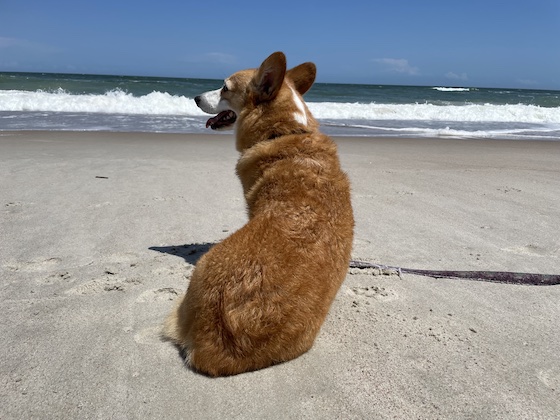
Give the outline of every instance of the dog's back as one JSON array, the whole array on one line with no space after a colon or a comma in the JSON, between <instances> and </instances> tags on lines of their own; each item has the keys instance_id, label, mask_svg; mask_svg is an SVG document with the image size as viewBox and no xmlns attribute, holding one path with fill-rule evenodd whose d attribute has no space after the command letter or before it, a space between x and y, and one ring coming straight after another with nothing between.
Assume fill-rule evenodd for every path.
<instances>
[{"instance_id":1,"label":"dog's back","mask_svg":"<svg viewBox=\"0 0 560 420\"><path fill-rule=\"evenodd\" d=\"M234 374L262 368L297 357L310 349L347 271L353 235L353 219L348 178L341 170L335 143L313 128L304 133L286 134L262 141L244 138L252 145L244 150L236 168L244 189L250 220L246 225L214 247L200 259L193 274L186 296L166 322L166 334L187 352L187 360L194 369L214 376ZM248 132L242 110L237 134ZM254 135L261 135L257 128Z\"/></svg>"}]
</instances>

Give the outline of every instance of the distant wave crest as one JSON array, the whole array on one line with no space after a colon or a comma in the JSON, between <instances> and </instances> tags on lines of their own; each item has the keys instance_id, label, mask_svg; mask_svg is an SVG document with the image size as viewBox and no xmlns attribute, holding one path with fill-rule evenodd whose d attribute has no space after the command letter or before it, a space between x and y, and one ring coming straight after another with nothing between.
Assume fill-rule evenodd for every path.
<instances>
[{"instance_id":1,"label":"distant wave crest","mask_svg":"<svg viewBox=\"0 0 560 420\"><path fill-rule=\"evenodd\" d=\"M468 92L472 90L470 88L452 87L434 87L431 89L436 90L442 92Z\"/></svg>"}]
</instances>

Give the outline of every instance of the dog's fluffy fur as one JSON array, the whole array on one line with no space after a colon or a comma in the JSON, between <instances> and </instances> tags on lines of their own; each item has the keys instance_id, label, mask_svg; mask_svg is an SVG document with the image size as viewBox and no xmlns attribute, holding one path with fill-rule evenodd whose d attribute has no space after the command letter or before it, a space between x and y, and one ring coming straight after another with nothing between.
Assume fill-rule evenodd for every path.
<instances>
[{"instance_id":1,"label":"dog's fluffy fur","mask_svg":"<svg viewBox=\"0 0 560 420\"><path fill-rule=\"evenodd\" d=\"M196 102L205 112L220 113L206 124L216 129L235 125L237 150L241 153L237 166L237 172L243 187L248 209L249 221L245 226L212 248L197 263L186 294L165 322L164 334L184 352L187 362L193 369L211 376L231 375L259 369L296 358L311 348L336 294L345 277L350 257L354 223L347 176L341 170L335 142L318 131L318 124L309 111L301 96L311 87L315 78L315 65L307 62L287 71L284 53L277 52L268 57L258 69L238 71L226 80L223 88L197 97Z\"/></svg>"}]
</instances>

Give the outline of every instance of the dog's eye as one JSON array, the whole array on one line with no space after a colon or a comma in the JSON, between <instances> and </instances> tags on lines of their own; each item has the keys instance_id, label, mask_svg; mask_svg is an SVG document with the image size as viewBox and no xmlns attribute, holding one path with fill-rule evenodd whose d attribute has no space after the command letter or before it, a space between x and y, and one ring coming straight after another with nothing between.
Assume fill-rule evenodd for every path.
<instances>
[{"instance_id":1,"label":"dog's eye","mask_svg":"<svg viewBox=\"0 0 560 420\"><path fill-rule=\"evenodd\" d=\"M227 86L226 87L225 83L222 89L222 92L227 92L229 90Z\"/></svg>"}]
</instances>

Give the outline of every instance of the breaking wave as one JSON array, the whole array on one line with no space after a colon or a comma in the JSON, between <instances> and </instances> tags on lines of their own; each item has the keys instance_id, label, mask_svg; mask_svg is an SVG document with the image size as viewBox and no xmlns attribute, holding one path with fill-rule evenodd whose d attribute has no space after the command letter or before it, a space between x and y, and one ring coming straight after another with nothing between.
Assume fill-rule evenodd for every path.
<instances>
[{"instance_id":1,"label":"breaking wave","mask_svg":"<svg viewBox=\"0 0 560 420\"><path fill-rule=\"evenodd\" d=\"M442 92L470 92L471 90L471 88L467 88L449 87L434 87L431 89L436 90Z\"/></svg>"},{"instance_id":2,"label":"breaking wave","mask_svg":"<svg viewBox=\"0 0 560 420\"><path fill-rule=\"evenodd\" d=\"M319 101L307 103L312 113L321 123L326 133L334 135L377 136L439 136L487 138L524 138L560 140L560 107L545 107L529 104L441 103L410 103L398 104ZM61 89L51 91L0 90L0 130L40 129L55 130L91 130L169 132L208 132L204 125L208 116L198 108L191 97L156 91L142 95L135 95L119 89L111 90L103 94L73 94Z\"/></svg>"},{"instance_id":3,"label":"breaking wave","mask_svg":"<svg viewBox=\"0 0 560 420\"><path fill-rule=\"evenodd\" d=\"M512 105L480 104L448 105L436 105L427 103L399 104L309 102L308 106L316 118L334 120L401 120L424 121L462 121L485 122L548 123L560 123L560 107L546 108L535 105L516 104ZM196 106L192 98L155 91L139 97L120 90L114 90L101 95L92 94L74 95L60 89L53 92L38 91L34 92L9 90L0 92L0 111L24 112L29 111L54 112L150 115L202 116L206 115Z\"/></svg>"}]
</instances>

